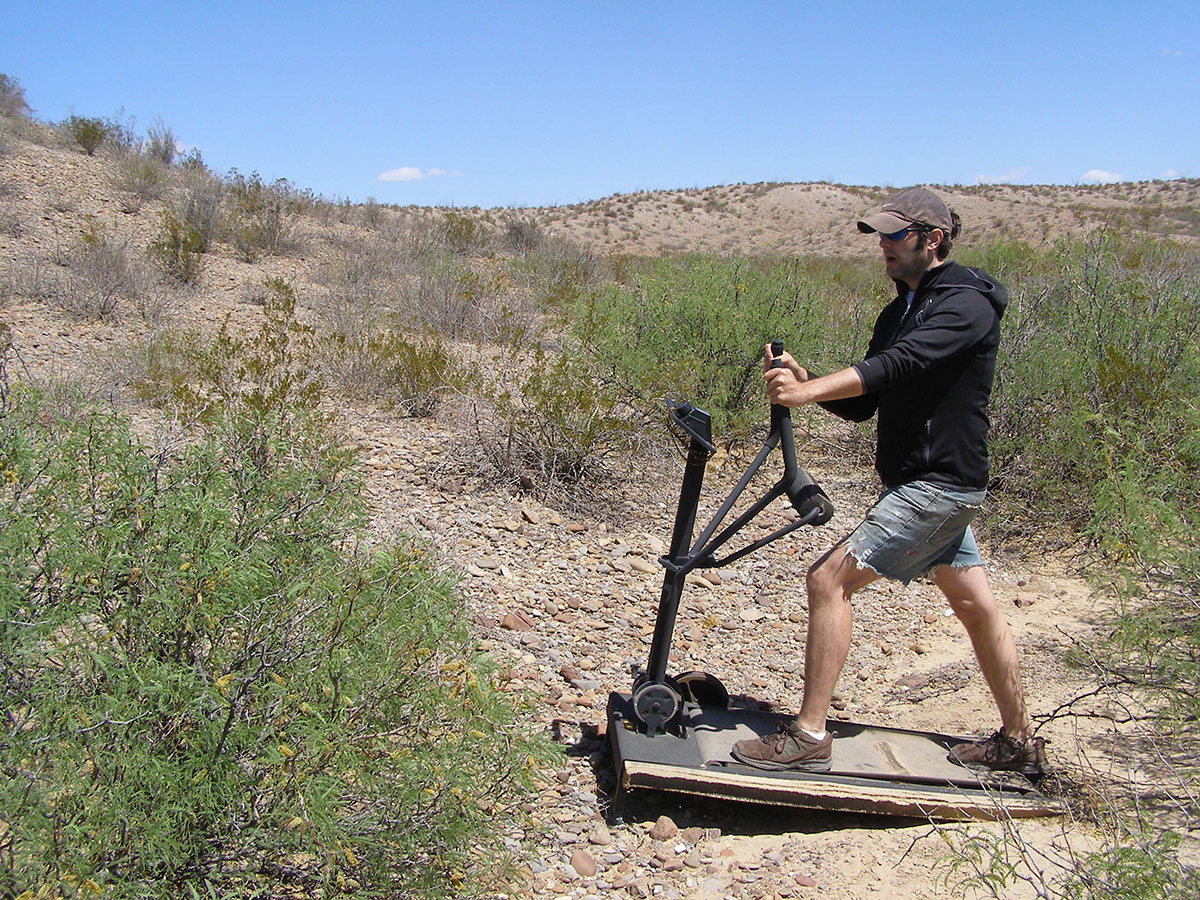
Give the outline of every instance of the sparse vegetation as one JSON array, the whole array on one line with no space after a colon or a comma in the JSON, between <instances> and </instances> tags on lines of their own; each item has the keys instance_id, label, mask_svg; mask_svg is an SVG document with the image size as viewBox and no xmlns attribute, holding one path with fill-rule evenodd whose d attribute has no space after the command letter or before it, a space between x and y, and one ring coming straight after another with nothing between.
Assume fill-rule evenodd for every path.
<instances>
[{"instance_id":1,"label":"sparse vegetation","mask_svg":"<svg viewBox=\"0 0 1200 900\"><path fill-rule=\"evenodd\" d=\"M225 203L225 236L244 261L253 262L263 253L275 255L290 252L296 248L293 224L296 203L292 186L284 178L267 185L256 172L246 177L233 169L226 182L224 195Z\"/></svg>"},{"instance_id":2,"label":"sparse vegetation","mask_svg":"<svg viewBox=\"0 0 1200 900\"><path fill-rule=\"evenodd\" d=\"M202 255L205 249L204 238L198 230L183 223L169 210L164 210L161 214L159 234L148 245L147 254L167 276L183 284L195 284L199 281L202 268Z\"/></svg>"},{"instance_id":3,"label":"sparse vegetation","mask_svg":"<svg viewBox=\"0 0 1200 900\"><path fill-rule=\"evenodd\" d=\"M63 128L68 137L88 155L94 155L104 141L107 135L107 128L105 123L102 119L95 117L82 117L72 114L63 122Z\"/></svg>"},{"instance_id":4,"label":"sparse vegetation","mask_svg":"<svg viewBox=\"0 0 1200 900\"><path fill-rule=\"evenodd\" d=\"M125 207L127 212L136 212L144 202L161 199L168 185L168 169L160 160L153 156L137 154L129 154L118 160L115 186L129 195L130 202Z\"/></svg>"},{"instance_id":5,"label":"sparse vegetation","mask_svg":"<svg viewBox=\"0 0 1200 900\"><path fill-rule=\"evenodd\" d=\"M70 314L81 319L107 320L115 315L121 302L133 300L139 291L138 273L130 261L126 242L112 239L100 228L93 223L81 236L69 263L71 275L59 281L55 295L59 305Z\"/></svg>"}]
</instances>

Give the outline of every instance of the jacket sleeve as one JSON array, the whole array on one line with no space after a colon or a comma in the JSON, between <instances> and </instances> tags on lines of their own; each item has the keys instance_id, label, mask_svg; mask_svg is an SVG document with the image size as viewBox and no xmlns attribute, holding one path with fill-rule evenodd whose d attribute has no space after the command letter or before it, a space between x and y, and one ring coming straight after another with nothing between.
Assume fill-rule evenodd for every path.
<instances>
[{"instance_id":1,"label":"jacket sleeve","mask_svg":"<svg viewBox=\"0 0 1200 900\"><path fill-rule=\"evenodd\" d=\"M974 290L960 290L939 299L923 321L889 347L854 365L863 381L865 394L874 394L885 388L900 384L912 376L934 368L978 344L987 337L995 323L995 313L986 297Z\"/></svg>"}]
</instances>

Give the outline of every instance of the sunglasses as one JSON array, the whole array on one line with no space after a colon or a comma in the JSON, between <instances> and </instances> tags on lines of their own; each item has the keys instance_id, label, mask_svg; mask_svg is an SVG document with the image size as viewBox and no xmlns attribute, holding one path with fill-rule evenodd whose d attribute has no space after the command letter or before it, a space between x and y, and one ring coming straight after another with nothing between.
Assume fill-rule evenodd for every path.
<instances>
[{"instance_id":1,"label":"sunglasses","mask_svg":"<svg viewBox=\"0 0 1200 900\"><path fill-rule=\"evenodd\" d=\"M881 233L883 237L887 238L889 241L896 242L904 239L910 232L914 231L919 233L927 230L920 226L912 225L898 231L891 233Z\"/></svg>"}]
</instances>

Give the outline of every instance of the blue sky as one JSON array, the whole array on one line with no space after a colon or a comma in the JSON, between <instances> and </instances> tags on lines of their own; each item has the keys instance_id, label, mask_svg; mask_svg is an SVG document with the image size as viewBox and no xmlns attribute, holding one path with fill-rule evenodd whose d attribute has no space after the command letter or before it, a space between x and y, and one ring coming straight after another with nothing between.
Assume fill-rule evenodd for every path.
<instances>
[{"instance_id":1,"label":"blue sky","mask_svg":"<svg viewBox=\"0 0 1200 900\"><path fill-rule=\"evenodd\" d=\"M198 148L211 168L280 177L331 198L484 207L573 203L623 192L763 181L822 181L875 185L997 182L1062 183L1200 176L1200 4L1194 0L888 3L726 2L314 2L0 2L0 71L19 79L38 118L56 122L69 114L111 116L121 109L143 130L161 117L183 144Z\"/></svg>"}]
</instances>

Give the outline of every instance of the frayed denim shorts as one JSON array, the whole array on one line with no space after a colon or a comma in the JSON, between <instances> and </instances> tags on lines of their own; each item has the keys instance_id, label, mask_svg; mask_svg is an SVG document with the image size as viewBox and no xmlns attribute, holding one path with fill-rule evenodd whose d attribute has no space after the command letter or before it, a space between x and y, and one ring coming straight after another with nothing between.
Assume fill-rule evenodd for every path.
<instances>
[{"instance_id":1,"label":"frayed denim shorts","mask_svg":"<svg viewBox=\"0 0 1200 900\"><path fill-rule=\"evenodd\" d=\"M970 524L980 510L986 494L985 490L964 492L921 481L916 481L886 490L867 512L865 518L848 537L848 551L860 565L882 576L905 584L939 566L969 567L983 564Z\"/></svg>"}]
</instances>

